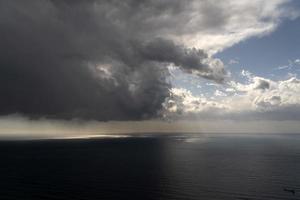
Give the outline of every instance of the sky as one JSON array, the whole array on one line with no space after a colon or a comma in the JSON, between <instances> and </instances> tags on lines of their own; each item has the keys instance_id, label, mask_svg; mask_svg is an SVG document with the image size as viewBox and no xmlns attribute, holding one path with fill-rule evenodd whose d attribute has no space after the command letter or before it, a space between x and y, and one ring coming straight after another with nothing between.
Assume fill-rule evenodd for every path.
<instances>
[{"instance_id":1,"label":"sky","mask_svg":"<svg viewBox=\"0 0 300 200\"><path fill-rule=\"evenodd\" d=\"M0 0L0 92L0 131L2 135L18 134L29 135L34 132L41 135L73 133L79 134L90 133L141 132L300 132L300 80L298 76L300 68L300 2L296 0L262 0L248 1L230 0L226 1L200 0L183 1L179 0L127 0L121 1L109 0L75 1L59 0L30 0L26 1ZM251 128L256 124L261 124L256 128Z\"/></svg>"}]
</instances>

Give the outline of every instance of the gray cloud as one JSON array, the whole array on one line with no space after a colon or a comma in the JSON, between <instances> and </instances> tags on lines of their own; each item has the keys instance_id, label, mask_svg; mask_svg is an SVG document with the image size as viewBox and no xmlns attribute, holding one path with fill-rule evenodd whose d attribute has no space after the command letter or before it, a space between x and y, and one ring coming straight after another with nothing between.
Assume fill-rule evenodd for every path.
<instances>
[{"instance_id":1,"label":"gray cloud","mask_svg":"<svg viewBox=\"0 0 300 200\"><path fill-rule=\"evenodd\" d=\"M184 71L188 73L194 73L202 77L213 80L219 82L223 82L226 76L226 72L224 68L223 63L219 60L215 59L211 59L204 51L194 48L186 48L181 45L175 45L172 41L158 38L143 46L143 48L139 51L143 59L155 60L154 61L171 63L180 67Z\"/></svg>"},{"instance_id":2,"label":"gray cloud","mask_svg":"<svg viewBox=\"0 0 300 200\"><path fill-rule=\"evenodd\" d=\"M260 80L257 80L257 83L254 89L256 89L265 90L270 88L270 83L266 80L262 79L258 79Z\"/></svg>"},{"instance_id":3,"label":"gray cloud","mask_svg":"<svg viewBox=\"0 0 300 200\"><path fill-rule=\"evenodd\" d=\"M181 1L160 1L156 0L146 1L137 1L133 0L121 1L96 0L90 1L36 0L20 1L2 0L0 4L0 89L1 93L0 104L0 114L5 115L13 113L20 113L35 118L43 117L68 119L75 118L106 120L134 120L152 117L156 116L164 101L169 95L170 86L167 80L168 72L166 65L173 64L178 66L187 73L195 73L202 77L221 82L226 74L221 61L211 58L202 50L185 47L167 38L177 34L194 31L195 25L186 26L190 16L187 11L193 6Z\"/></svg>"}]
</instances>

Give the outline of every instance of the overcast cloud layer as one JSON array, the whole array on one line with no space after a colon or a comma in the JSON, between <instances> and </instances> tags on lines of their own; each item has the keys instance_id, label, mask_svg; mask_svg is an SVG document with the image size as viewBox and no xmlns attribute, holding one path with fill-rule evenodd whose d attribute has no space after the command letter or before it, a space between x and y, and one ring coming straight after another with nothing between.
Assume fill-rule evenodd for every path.
<instances>
[{"instance_id":1,"label":"overcast cloud layer","mask_svg":"<svg viewBox=\"0 0 300 200\"><path fill-rule=\"evenodd\" d=\"M169 75L168 66L173 65L178 67L185 73L195 74L200 78L211 80L221 84L228 82L229 74L226 70L221 60L213 58L213 54L247 38L266 34L274 30L282 19L296 17L297 13L285 6L286 0L261 1L204 1L194 0L190 1L174 0L126 0L122 1L112 0L73 1L55 0L29 0L25 1L9 0L0 0L0 89L1 93L0 104L0 115L6 115L16 113L23 114L35 118L44 117L64 119L78 118L104 121L109 120L136 120L156 117L166 109L166 101L171 98L175 90L167 80ZM256 105L265 107L282 101L282 96L274 95L267 101L267 97L256 100ZM269 89L273 83L260 79L256 89L261 90Z\"/></svg>"}]
</instances>

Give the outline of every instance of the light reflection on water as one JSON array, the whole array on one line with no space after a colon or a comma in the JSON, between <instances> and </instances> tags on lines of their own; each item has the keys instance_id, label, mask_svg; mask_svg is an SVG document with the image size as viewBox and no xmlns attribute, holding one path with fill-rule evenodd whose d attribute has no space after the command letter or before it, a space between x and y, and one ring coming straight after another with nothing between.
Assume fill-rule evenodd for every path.
<instances>
[{"instance_id":1,"label":"light reflection on water","mask_svg":"<svg viewBox=\"0 0 300 200\"><path fill-rule=\"evenodd\" d=\"M300 199L300 135L294 134L261 135L256 134L148 134L146 135L127 135L123 137L107 138L97 138L69 140L13 141L0 142L0 156L1 160L0 173L0 197L6 199L159 199ZM291 188L297 191L295 195L283 190L283 188Z\"/></svg>"}]
</instances>

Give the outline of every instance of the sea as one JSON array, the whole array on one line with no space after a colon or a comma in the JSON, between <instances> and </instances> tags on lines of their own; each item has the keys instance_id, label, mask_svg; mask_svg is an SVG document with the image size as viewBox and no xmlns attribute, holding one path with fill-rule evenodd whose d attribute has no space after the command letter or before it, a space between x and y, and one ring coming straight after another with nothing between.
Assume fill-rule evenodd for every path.
<instances>
[{"instance_id":1,"label":"sea","mask_svg":"<svg viewBox=\"0 0 300 200\"><path fill-rule=\"evenodd\" d=\"M0 200L68 200L108 200L112 199L145 200L202 200L287 200L300 199L300 134L235 134L226 133L220 134L205 133L181 134L150 133L146 134L131 134L109 137L65 138L26 140L6 140L0 141Z\"/></svg>"}]
</instances>

